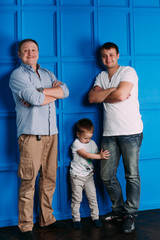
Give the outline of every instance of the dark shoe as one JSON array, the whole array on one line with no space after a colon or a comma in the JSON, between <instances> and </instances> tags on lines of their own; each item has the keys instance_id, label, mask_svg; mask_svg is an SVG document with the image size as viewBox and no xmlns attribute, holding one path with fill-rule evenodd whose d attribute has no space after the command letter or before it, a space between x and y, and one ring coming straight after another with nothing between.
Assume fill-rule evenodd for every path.
<instances>
[{"instance_id":1,"label":"dark shoe","mask_svg":"<svg viewBox=\"0 0 160 240\"><path fill-rule=\"evenodd\" d=\"M122 221L122 214L118 213L111 211L113 212L110 212L106 215L101 217L101 220L104 222L108 222L114 220L118 221Z\"/></svg>"},{"instance_id":2,"label":"dark shoe","mask_svg":"<svg viewBox=\"0 0 160 240\"><path fill-rule=\"evenodd\" d=\"M20 239L25 240L35 240L35 238L32 231L28 231L26 232L22 232L21 234L22 238Z\"/></svg>"},{"instance_id":3,"label":"dark shoe","mask_svg":"<svg viewBox=\"0 0 160 240\"><path fill-rule=\"evenodd\" d=\"M81 222L79 221L75 221L77 222L73 222L73 228L76 229L81 229L82 227Z\"/></svg>"},{"instance_id":4,"label":"dark shoe","mask_svg":"<svg viewBox=\"0 0 160 240\"><path fill-rule=\"evenodd\" d=\"M122 229L124 233L130 233L134 231L135 227L135 218L131 215L127 215L125 216L124 216L123 220L123 224Z\"/></svg>"},{"instance_id":5,"label":"dark shoe","mask_svg":"<svg viewBox=\"0 0 160 240\"><path fill-rule=\"evenodd\" d=\"M64 228L68 227L67 223L66 223L62 221L55 221L55 222L49 225L42 227L45 228Z\"/></svg>"},{"instance_id":6,"label":"dark shoe","mask_svg":"<svg viewBox=\"0 0 160 240\"><path fill-rule=\"evenodd\" d=\"M93 220L94 225L98 228L102 227L103 224L102 223L99 219L95 219L97 220Z\"/></svg>"}]
</instances>

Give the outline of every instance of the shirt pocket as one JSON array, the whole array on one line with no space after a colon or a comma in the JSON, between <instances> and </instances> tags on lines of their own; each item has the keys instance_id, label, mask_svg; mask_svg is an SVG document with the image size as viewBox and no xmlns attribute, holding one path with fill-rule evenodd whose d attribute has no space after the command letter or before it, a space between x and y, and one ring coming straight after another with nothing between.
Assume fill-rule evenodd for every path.
<instances>
[{"instance_id":1,"label":"shirt pocket","mask_svg":"<svg viewBox=\"0 0 160 240\"><path fill-rule=\"evenodd\" d=\"M32 180L34 175L33 161L31 159L21 158L20 161L18 172L18 176L23 180Z\"/></svg>"}]
</instances>

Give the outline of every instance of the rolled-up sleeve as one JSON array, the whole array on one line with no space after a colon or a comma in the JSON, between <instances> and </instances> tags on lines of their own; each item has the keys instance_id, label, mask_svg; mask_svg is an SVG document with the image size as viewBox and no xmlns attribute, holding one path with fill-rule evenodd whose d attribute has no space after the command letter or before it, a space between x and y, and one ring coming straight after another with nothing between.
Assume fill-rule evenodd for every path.
<instances>
[{"instance_id":1,"label":"rolled-up sleeve","mask_svg":"<svg viewBox=\"0 0 160 240\"><path fill-rule=\"evenodd\" d=\"M17 95L16 101L20 101L20 99L22 99L26 101L28 103L34 106L38 106L42 105L43 102L45 98L45 95L42 93L38 92L31 82L29 81L28 77L25 72L23 73L20 71L13 71L13 72L10 77L9 85L12 91L15 95Z\"/></svg>"},{"instance_id":2,"label":"rolled-up sleeve","mask_svg":"<svg viewBox=\"0 0 160 240\"><path fill-rule=\"evenodd\" d=\"M68 97L69 95L69 90L65 83L63 83L63 84L59 86L62 88L64 95L63 94L63 99Z\"/></svg>"},{"instance_id":3,"label":"rolled-up sleeve","mask_svg":"<svg viewBox=\"0 0 160 240\"><path fill-rule=\"evenodd\" d=\"M61 87L63 91L64 94L62 99L67 98L69 95L69 90L66 84L64 83L63 83L60 85L58 86ZM56 81L58 81L59 83L59 81L56 77L52 72L48 71L49 75L50 73L52 83Z\"/></svg>"}]
</instances>

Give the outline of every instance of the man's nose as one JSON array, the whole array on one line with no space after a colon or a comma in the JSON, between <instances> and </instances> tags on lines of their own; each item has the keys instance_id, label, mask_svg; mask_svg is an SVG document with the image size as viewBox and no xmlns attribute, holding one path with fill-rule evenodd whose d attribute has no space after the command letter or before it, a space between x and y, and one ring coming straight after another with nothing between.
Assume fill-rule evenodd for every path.
<instances>
[{"instance_id":1,"label":"man's nose","mask_svg":"<svg viewBox=\"0 0 160 240\"><path fill-rule=\"evenodd\" d=\"M29 48L28 52L29 56L31 54L31 50Z\"/></svg>"}]
</instances>

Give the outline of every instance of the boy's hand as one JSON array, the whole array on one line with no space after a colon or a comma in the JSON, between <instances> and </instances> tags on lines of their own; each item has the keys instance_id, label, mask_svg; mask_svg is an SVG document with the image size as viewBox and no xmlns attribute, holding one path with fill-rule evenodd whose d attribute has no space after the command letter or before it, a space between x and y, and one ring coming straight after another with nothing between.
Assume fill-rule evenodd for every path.
<instances>
[{"instance_id":1,"label":"boy's hand","mask_svg":"<svg viewBox=\"0 0 160 240\"><path fill-rule=\"evenodd\" d=\"M108 150L103 151L103 148L100 153L101 159L109 159L110 153Z\"/></svg>"}]
</instances>

